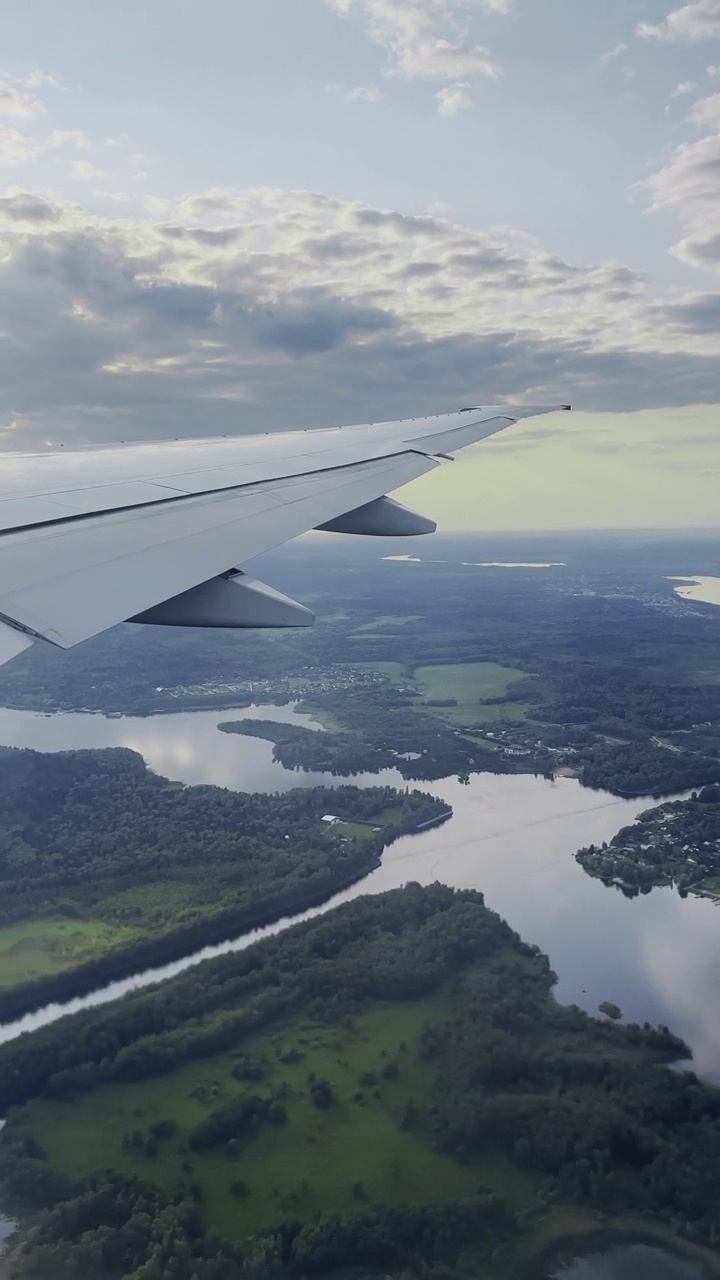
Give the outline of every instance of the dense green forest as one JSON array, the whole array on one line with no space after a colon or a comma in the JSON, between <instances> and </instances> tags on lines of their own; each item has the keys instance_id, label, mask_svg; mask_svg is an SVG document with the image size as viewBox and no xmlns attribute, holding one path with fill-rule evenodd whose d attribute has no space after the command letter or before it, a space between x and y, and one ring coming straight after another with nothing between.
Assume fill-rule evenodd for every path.
<instances>
[{"instance_id":1,"label":"dense green forest","mask_svg":"<svg viewBox=\"0 0 720 1280\"><path fill-rule=\"evenodd\" d=\"M27 958L29 943L46 971L33 981L17 983L0 993L0 1016L7 1018L25 1009L185 954L197 947L319 902L376 867L383 847L397 836L447 812L447 807L425 794L384 788L299 789L282 795L244 794L212 786L182 786L149 772L141 756L125 748L45 754L0 747L0 947L8 938L8 954L0 954L0 975L21 942ZM80 963L71 948L75 937L97 951ZM329 826L320 820L329 811L351 824Z\"/></svg>"},{"instance_id":2,"label":"dense green forest","mask_svg":"<svg viewBox=\"0 0 720 1280\"><path fill-rule=\"evenodd\" d=\"M588 873L608 882L621 881L624 886L644 888L671 883L682 893L699 889L716 894L720 891L720 786L706 786L684 801L670 802L645 811L632 825L622 829L611 841L600 848L593 846L578 851L576 858Z\"/></svg>"},{"instance_id":3,"label":"dense green forest","mask_svg":"<svg viewBox=\"0 0 720 1280\"><path fill-rule=\"evenodd\" d=\"M115 1005L76 1016L0 1048L0 1106L10 1108L0 1147L4 1201L35 1215L10 1272L18 1280L100 1280L132 1275L145 1280L228 1280L241 1274L262 1280L330 1275L352 1266L365 1275L503 1276L521 1274L515 1267L568 1205L623 1223L630 1214L681 1238L715 1247L720 1241L715 1172L720 1155L720 1092L663 1065L688 1053L668 1029L623 1025L555 1004L548 961L484 906L480 893L411 885L404 889L358 900L237 954L210 961L158 988L135 993Z\"/></svg>"}]
</instances>

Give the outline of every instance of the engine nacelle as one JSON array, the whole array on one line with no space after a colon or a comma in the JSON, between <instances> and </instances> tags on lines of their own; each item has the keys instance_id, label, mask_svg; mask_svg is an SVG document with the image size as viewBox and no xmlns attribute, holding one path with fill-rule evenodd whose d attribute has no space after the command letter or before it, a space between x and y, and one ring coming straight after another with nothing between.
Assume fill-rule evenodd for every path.
<instances>
[{"instance_id":1,"label":"engine nacelle","mask_svg":"<svg viewBox=\"0 0 720 1280\"><path fill-rule=\"evenodd\" d=\"M184 626L238 628L264 628L310 626L314 621L314 614L302 605L265 584L238 570L233 570L179 594L131 618L131 622Z\"/></svg>"},{"instance_id":2,"label":"engine nacelle","mask_svg":"<svg viewBox=\"0 0 720 1280\"><path fill-rule=\"evenodd\" d=\"M340 516L317 526L318 530L340 533L389 537L422 535L435 532L437 526L435 522L412 511L396 501L384 496L347 512Z\"/></svg>"}]
</instances>

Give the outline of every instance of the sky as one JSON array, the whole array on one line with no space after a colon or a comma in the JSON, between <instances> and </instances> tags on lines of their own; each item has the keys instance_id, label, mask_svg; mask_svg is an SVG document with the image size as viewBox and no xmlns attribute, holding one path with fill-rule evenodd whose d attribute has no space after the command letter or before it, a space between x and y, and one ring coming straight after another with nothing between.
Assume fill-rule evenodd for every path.
<instances>
[{"instance_id":1,"label":"sky","mask_svg":"<svg viewBox=\"0 0 720 1280\"><path fill-rule=\"evenodd\" d=\"M373 421L453 410L468 404L572 401L576 414L519 425L401 495L450 529L720 524L720 0L609 0L589 6L574 0L193 0L25 0L4 13L0 77L0 450Z\"/></svg>"}]
</instances>

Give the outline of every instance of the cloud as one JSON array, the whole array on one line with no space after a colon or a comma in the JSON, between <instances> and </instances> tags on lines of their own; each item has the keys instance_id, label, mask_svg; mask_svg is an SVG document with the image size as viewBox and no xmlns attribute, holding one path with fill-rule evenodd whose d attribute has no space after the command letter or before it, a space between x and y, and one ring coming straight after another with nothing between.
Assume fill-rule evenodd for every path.
<instances>
[{"instance_id":1,"label":"cloud","mask_svg":"<svg viewBox=\"0 0 720 1280\"><path fill-rule=\"evenodd\" d=\"M17 167L32 159L44 149L42 143L33 137L25 134L13 126L0 128L0 164Z\"/></svg>"},{"instance_id":2,"label":"cloud","mask_svg":"<svg viewBox=\"0 0 720 1280\"><path fill-rule=\"evenodd\" d=\"M29 118L39 115L45 110L44 105L37 96L6 77L0 77L0 116L20 118Z\"/></svg>"},{"instance_id":3,"label":"cloud","mask_svg":"<svg viewBox=\"0 0 720 1280\"><path fill-rule=\"evenodd\" d=\"M61 212L58 206L54 205L43 197L12 188L5 195L0 197L0 224L4 218L11 222L22 222L26 221L31 223L55 221L61 219Z\"/></svg>"},{"instance_id":4,"label":"cloud","mask_svg":"<svg viewBox=\"0 0 720 1280\"><path fill-rule=\"evenodd\" d=\"M663 310L666 319L687 331L703 333L713 328L720 332L720 293L694 293L685 296L681 301L666 304Z\"/></svg>"},{"instance_id":5,"label":"cloud","mask_svg":"<svg viewBox=\"0 0 720 1280\"><path fill-rule=\"evenodd\" d=\"M444 87L437 92L435 96L438 103L438 113L441 117L450 118L472 106L473 102L469 84L465 82L460 82Z\"/></svg>"},{"instance_id":6,"label":"cloud","mask_svg":"<svg viewBox=\"0 0 720 1280\"><path fill-rule=\"evenodd\" d=\"M619 42L611 49L600 56L598 60L600 65L606 65L621 56L629 50L627 44L623 42Z\"/></svg>"},{"instance_id":7,"label":"cloud","mask_svg":"<svg viewBox=\"0 0 720 1280\"><path fill-rule=\"evenodd\" d=\"M504 15L510 12L513 0L325 0L329 7L341 17L358 16L371 39L387 53L390 73L407 78L424 78L454 80L476 75L494 78L500 74L499 66L487 48L467 38L467 19L476 14Z\"/></svg>"},{"instance_id":8,"label":"cloud","mask_svg":"<svg viewBox=\"0 0 720 1280\"><path fill-rule=\"evenodd\" d=\"M106 179L113 176L112 172L102 170L86 159L82 159L73 162L71 166L71 172L74 177L85 179Z\"/></svg>"},{"instance_id":9,"label":"cloud","mask_svg":"<svg viewBox=\"0 0 720 1280\"><path fill-rule=\"evenodd\" d=\"M673 99L687 95L695 91L698 87L697 83L693 81L686 81L678 84L671 93L671 99Z\"/></svg>"},{"instance_id":10,"label":"cloud","mask_svg":"<svg viewBox=\"0 0 720 1280\"><path fill-rule=\"evenodd\" d=\"M704 39L720 37L720 0L690 0L690 2L677 9L672 10L664 20L658 24L643 22L636 28L638 36L673 43L694 43Z\"/></svg>"},{"instance_id":11,"label":"cloud","mask_svg":"<svg viewBox=\"0 0 720 1280\"><path fill-rule=\"evenodd\" d=\"M46 86L60 88L59 83L50 74L37 70L23 76L0 75L0 120L19 119L30 120L42 115L46 110L44 102L33 90ZM2 125L0 129L0 164L17 167L32 160L45 151L59 145L57 140L61 136L57 131L45 138L22 132L14 125Z\"/></svg>"},{"instance_id":12,"label":"cloud","mask_svg":"<svg viewBox=\"0 0 720 1280\"><path fill-rule=\"evenodd\" d=\"M22 132L14 126L0 127L0 165L18 168L47 152L68 147L77 150L87 150L91 144L86 134L80 131L54 130L44 137L38 137Z\"/></svg>"},{"instance_id":13,"label":"cloud","mask_svg":"<svg viewBox=\"0 0 720 1280\"><path fill-rule=\"evenodd\" d=\"M670 250L675 256L695 267L720 267L720 92L697 100L686 122L696 130L704 131L701 137L682 142L672 150L666 162L637 188L650 195L650 210L672 210L679 218L686 233Z\"/></svg>"},{"instance_id":14,"label":"cloud","mask_svg":"<svg viewBox=\"0 0 720 1280\"><path fill-rule=\"evenodd\" d=\"M585 407L614 408L720 400L717 299L713 294L655 299L644 276L619 262L577 265L549 253L529 237L507 228L478 231L437 216L413 216L311 193L271 189L198 191L177 202L154 199L145 216L91 214L80 206L16 188L0 201L0 223L9 227L0 258L0 423L15 421L14 448L49 438L71 441L217 432L397 417L497 398L574 399Z\"/></svg>"},{"instance_id":15,"label":"cloud","mask_svg":"<svg viewBox=\"0 0 720 1280\"><path fill-rule=\"evenodd\" d=\"M381 100L384 96L381 90L377 87L357 86L345 93L344 100L349 103L358 102L375 103Z\"/></svg>"}]
</instances>

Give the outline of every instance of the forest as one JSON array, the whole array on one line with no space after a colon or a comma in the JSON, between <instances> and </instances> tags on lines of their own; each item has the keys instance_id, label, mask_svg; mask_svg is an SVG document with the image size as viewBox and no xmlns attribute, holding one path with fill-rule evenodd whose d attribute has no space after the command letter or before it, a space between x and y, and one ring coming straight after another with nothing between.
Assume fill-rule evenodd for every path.
<instances>
[{"instance_id":1,"label":"forest","mask_svg":"<svg viewBox=\"0 0 720 1280\"><path fill-rule=\"evenodd\" d=\"M0 991L0 1017L5 1019L29 1008L173 958L323 900L376 867L383 848L398 835L447 812L447 807L425 794L381 788L298 789L281 795L247 794L212 786L182 786L150 772L139 754L123 748L46 754L0 747L0 927L33 920L101 921L109 928L109 949L88 962ZM329 810L353 826L326 826L320 819ZM113 928L122 939L113 946Z\"/></svg>"},{"instance_id":2,"label":"forest","mask_svg":"<svg viewBox=\"0 0 720 1280\"><path fill-rule=\"evenodd\" d=\"M485 748L419 710L410 696L395 689L382 686L378 689L348 690L339 695L323 698L319 705L335 719L342 717L343 730L320 733L300 726L267 720L250 720L221 723L218 727L222 731L267 739L275 743L273 756L287 768L323 771L342 776L391 768L397 769L407 781L432 780L478 768L491 768L509 772L512 764L500 760L489 745ZM550 766L549 756L544 762L546 768Z\"/></svg>"},{"instance_id":3,"label":"forest","mask_svg":"<svg viewBox=\"0 0 720 1280\"><path fill-rule=\"evenodd\" d=\"M0 1142L4 1202L31 1215L11 1273L18 1280L141 1278L145 1280L227 1280L241 1274L260 1280L321 1276L360 1266L364 1275L490 1276L498 1259L510 1265L564 1206L584 1207L620 1224L630 1213L680 1238L714 1247L720 1243L715 1171L720 1157L720 1092L664 1065L689 1054L668 1028L619 1024L555 1004L549 962L486 907L477 891L413 886L355 901L238 954L218 958L155 989L135 993L113 1006L79 1015L0 1048L0 1106L12 1106Z\"/></svg>"}]
</instances>

